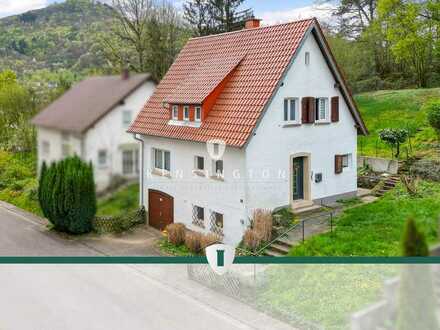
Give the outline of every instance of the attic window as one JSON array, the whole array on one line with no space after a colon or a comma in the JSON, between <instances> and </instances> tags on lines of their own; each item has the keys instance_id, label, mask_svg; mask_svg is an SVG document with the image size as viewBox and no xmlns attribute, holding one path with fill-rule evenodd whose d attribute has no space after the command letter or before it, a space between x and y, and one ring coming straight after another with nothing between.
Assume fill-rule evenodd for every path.
<instances>
[{"instance_id":1,"label":"attic window","mask_svg":"<svg viewBox=\"0 0 440 330\"><path fill-rule=\"evenodd\" d=\"M184 106L183 109L183 120L188 121L189 121L189 106Z\"/></svg>"},{"instance_id":2,"label":"attic window","mask_svg":"<svg viewBox=\"0 0 440 330\"><path fill-rule=\"evenodd\" d=\"M174 120L178 120L178 107L177 105L173 105L172 108L172 119Z\"/></svg>"},{"instance_id":3,"label":"attic window","mask_svg":"<svg viewBox=\"0 0 440 330\"><path fill-rule=\"evenodd\" d=\"M201 108L200 106L196 106L195 109L195 120L196 122L200 122L201 120Z\"/></svg>"},{"instance_id":4,"label":"attic window","mask_svg":"<svg viewBox=\"0 0 440 330\"><path fill-rule=\"evenodd\" d=\"M310 52L305 52L305 64L308 65L310 64Z\"/></svg>"}]
</instances>

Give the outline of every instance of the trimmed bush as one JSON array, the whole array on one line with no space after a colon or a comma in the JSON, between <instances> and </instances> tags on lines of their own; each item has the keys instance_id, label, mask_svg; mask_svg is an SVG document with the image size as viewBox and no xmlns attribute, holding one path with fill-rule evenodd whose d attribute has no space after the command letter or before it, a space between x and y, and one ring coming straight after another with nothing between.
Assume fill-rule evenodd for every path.
<instances>
[{"instance_id":1,"label":"trimmed bush","mask_svg":"<svg viewBox=\"0 0 440 330\"><path fill-rule=\"evenodd\" d=\"M198 232L191 231L187 231L185 234L185 245L188 249L190 252L195 253L199 253L199 252L201 248L201 240L202 234Z\"/></svg>"},{"instance_id":2,"label":"trimmed bush","mask_svg":"<svg viewBox=\"0 0 440 330\"><path fill-rule=\"evenodd\" d=\"M272 233L273 223L272 217L272 213L270 210L264 209L255 209L252 216L253 218L253 227L258 234L259 237L264 241L270 241Z\"/></svg>"},{"instance_id":3,"label":"trimmed bush","mask_svg":"<svg viewBox=\"0 0 440 330\"><path fill-rule=\"evenodd\" d=\"M214 244L218 243L220 241L219 237L215 234L212 233L208 233L201 236L201 249L203 250L207 247Z\"/></svg>"},{"instance_id":4,"label":"trimmed bush","mask_svg":"<svg viewBox=\"0 0 440 330\"><path fill-rule=\"evenodd\" d=\"M185 236L186 228L184 224L180 223L175 223L167 225L166 229L168 236L168 241L173 244L177 246L182 245L185 241Z\"/></svg>"},{"instance_id":5,"label":"trimmed bush","mask_svg":"<svg viewBox=\"0 0 440 330\"><path fill-rule=\"evenodd\" d=\"M243 243L246 248L252 251L254 251L261 245L262 239L258 232L254 229L248 228L245 232L243 238Z\"/></svg>"},{"instance_id":6,"label":"trimmed bush","mask_svg":"<svg viewBox=\"0 0 440 330\"><path fill-rule=\"evenodd\" d=\"M79 157L75 156L63 160L57 163L52 163L49 168L42 168L39 185L39 203L44 215L53 225L56 230L73 234L80 234L92 231L92 222L95 216L97 208L96 203L96 196L92 165L84 162Z\"/></svg>"},{"instance_id":7,"label":"trimmed bush","mask_svg":"<svg viewBox=\"0 0 440 330\"><path fill-rule=\"evenodd\" d=\"M426 242L425 235L418 229L414 219L410 218L406 221L405 231L403 237L403 255L408 257L421 256L429 256L429 251L428 246Z\"/></svg>"}]
</instances>

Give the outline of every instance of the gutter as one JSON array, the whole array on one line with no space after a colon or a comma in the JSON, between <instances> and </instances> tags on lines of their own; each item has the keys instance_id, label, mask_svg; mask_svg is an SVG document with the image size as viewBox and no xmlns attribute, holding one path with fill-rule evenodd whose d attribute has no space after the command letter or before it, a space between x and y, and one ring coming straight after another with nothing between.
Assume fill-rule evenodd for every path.
<instances>
[{"instance_id":1,"label":"gutter","mask_svg":"<svg viewBox=\"0 0 440 330\"><path fill-rule=\"evenodd\" d=\"M133 136L133 138L141 143L140 154L140 158L141 162L140 167L140 174L139 172L140 180L140 198L139 203L140 207L143 207L144 205L144 140L139 138L138 138L136 133L134 133Z\"/></svg>"}]
</instances>

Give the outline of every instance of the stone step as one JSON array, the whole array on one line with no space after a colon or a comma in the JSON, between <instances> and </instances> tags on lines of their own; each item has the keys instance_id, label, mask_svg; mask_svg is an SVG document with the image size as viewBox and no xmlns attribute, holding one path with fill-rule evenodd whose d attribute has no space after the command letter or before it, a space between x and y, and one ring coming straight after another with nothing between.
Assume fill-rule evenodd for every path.
<instances>
[{"instance_id":1,"label":"stone step","mask_svg":"<svg viewBox=\"0 0 440 330\"><path fill-rule=\"evenodd\" d=\"M280 253L284 255L289 253L289 248L283 245L275 243L273 243L269 248L274 251Z\"/></svg>"},{"instance_id":2,"label":"stone step","mask_svg":"<svg viewBox=\"0 0 440 330\"><path fill-rule=\"evenodd\" d=\"M292 210L295 215L308 215L320 210L322 207L323 206L312 204L314 205L303 207L297 208Z\"/></svg>"},{"instance_id":3,"label":"stone step","mask_svg":"<svg viewBox=\"0 0 440 330\"><path fill-rule=\"evenodd\" d=\"M281 245L286 246L284 247L291 248L293 246L291 242L286 238L281 238L277 239L275 243Z\"/></svg>"},{"instance_id":4,"label":"stone step","mask_svg":"<svg viewBox=\"0 0 440 330\"><path fill-rule=\"evenodd\" d=\"M272 250L269 247L264 253L264 255L269 256L276 257L280 257L284 255L282 254Z\"/></svg>"}]
</instances>

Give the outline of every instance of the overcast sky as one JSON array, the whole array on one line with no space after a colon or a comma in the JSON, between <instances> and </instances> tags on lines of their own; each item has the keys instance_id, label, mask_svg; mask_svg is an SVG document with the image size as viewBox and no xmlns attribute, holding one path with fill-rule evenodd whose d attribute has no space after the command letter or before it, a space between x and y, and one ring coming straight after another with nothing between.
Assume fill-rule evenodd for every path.
<instances>
[{"instance_id":1,"label":"overcast sky","mask_svg":"<svg viewBox=\"0 0 440 330\"><path fill-rule=\"evenodd\" d=\"M253 8L257 17L263 19L263 24L267 25L315 16L322 19L326 19L329 15L328 7L314 6L315 0L278 0L274 1L262 0L247 0L245 5ZM0 17L3 17L24 12L29 10L42 8L52 3L64 1L62 0L0 0ZM183 0L173 1L180 7ZM111 2L111 0L107 0L107 2Z\"/></svg>"}]
</instances>

